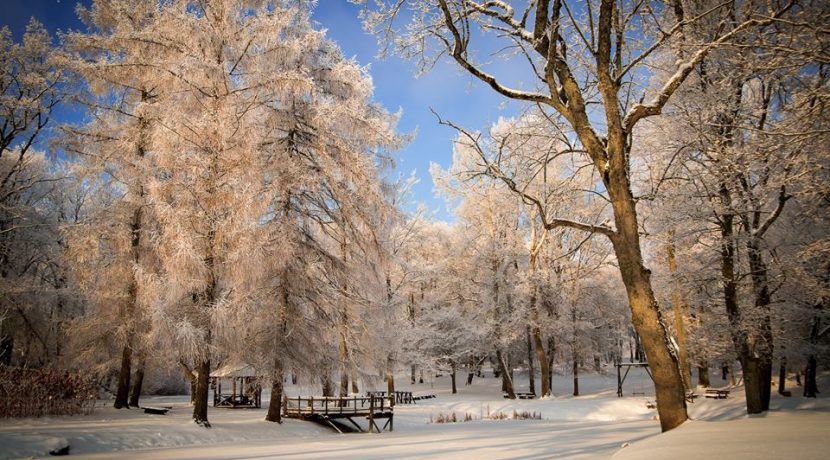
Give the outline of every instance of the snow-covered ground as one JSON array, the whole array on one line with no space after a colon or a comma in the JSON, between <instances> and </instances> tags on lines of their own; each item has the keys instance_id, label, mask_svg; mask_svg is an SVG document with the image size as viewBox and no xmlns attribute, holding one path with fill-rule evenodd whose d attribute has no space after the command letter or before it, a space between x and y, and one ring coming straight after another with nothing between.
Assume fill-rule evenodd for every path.
<instances>
[{"instance_id":1,"label":"snow-covered ground","mask_svg":"<svg viewBox=\"0 0 830 460\"><path fill-rule=\"evenodd\" d=\"M281 425L264 422L265 409L255 410L211 409L209 415L214 428L204 430L191 422L187 396L146 398L142 404L174 406L167 416L145 414L137 410L114 410L108 404L97 409L93 415L19 420L0 420L0 458L45 456L49 450L69 443L73 457L110 458L116 450L119 458L181 459L186 458L222 459L239 458L336 458L353 459L394 458L530 458L606 459L693 458L771 458L779 453L800 459L825 458L830 449L830 402L825 398L813 399L773 397L773 411L762 417L748 417L743 414L743 395L740 387L726 400L697 400L688 410L693 421L661 436L655 410L647 408L647 401L653 400L653 388L644 373L632 371L625 385L626 394L645 392L646 396L616 398L616 375L593 375L580 378L580 388L585 396L570 397L571 377L557 376L554 383L555 397L549 399L508 401L500 397L499 381L493 378L475 379L472 386L464 386L460 375L459 395L450 395L448 377L423 384L400 383L398 389L439 396L412 406L396 407L393 433L340 435L313 423L287 420ZM485 420L487 414L515 411L541 412L542 420ZM476 420L451 424L430 423L431 418L455 412L460 421L468 413ZM288 387L288 395L311 394L311 389ZM527 390L526 378L517 375L518 390Z\"/></svg>"}]
</instances>

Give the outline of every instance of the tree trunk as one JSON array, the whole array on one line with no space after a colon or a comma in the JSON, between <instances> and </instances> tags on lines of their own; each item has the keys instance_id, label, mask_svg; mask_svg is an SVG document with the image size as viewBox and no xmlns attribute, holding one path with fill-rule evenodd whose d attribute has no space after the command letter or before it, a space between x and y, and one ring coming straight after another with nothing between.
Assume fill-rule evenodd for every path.
<instances>
[{"instance_id":1,"label":"tree trunk","mask_svg":"<svg viewBox=\"0 0 830 460\"><path fill-rule=\"evenodd\" d=\"M536 357L540 365L542 389L540 397L551 396L551 369L550 364L551 364L546 355L540 329L539 327L534 327L532 333L533 339L535 346Z\"/></svg>"},{"instance_id":2,"label":"tree trunk","mask_svg":"<svg viewBox=\"0 0 830 460\"><path fill-rule=\"evenodd\" d=\"M710 386L708 363L705 361L698 366L698 384L700 387L707 388Z\"/></svg>"},{"instance_id":3,"label":"tree trunk","mask_svg":"<svg viewBox=\"0 0 830 460\"><path fill-rule=\"evenodd\" d=\"M528 328L529 335L528 340L528 358L531 375L530 378L530 388L532 393L535 393L535 370L533 367L533 358L530 350L531 346L530 341L532 338L541 373L541 397L545 397L550 396L551 391L550 364L548 361L543 343L540 325L539 311L537 291L538 287L535 278L537 253L532 251L529 260L529 266L530 276L533 284L529 301L530 308L534 323L532 328ZM533 234L532 239L536 240L535 233L535 227L532 227Z\"/></svg>"},{"instance_id":4,"label":"tree trunk","mask_svg":"<svg viewBox=\"0 0 830 460\"><path fill-rule=\"evenodd\" d=\"M576 354L573 357L573 396L579 396L579 383L578 370L579 372L578 365L578 360Z\"/></svg>"},{"instance_id":5,"label":"tree trunk","mask_svg":"<svg viewBox=\"0 0 830 460\"><path fill-rule=\"evenodd\" d=\"M451 361L451 378L452 394L456 394L457 392L456 377L456 365L455 361Z\"/></svg>"},{"instance_id":6,"label":"tree trunk","mask_svg":"<svg viewBox=\"0 0 830 460\"><path fill-rule=\"evenodd\" d=\"M786 377L787 373L786 368L786 358L782 358L779 369L779 374L778 393L783 395L786 390Z\"/></svg>"},{"instance_id":7,"label":"tree trunk","mask_svg":"<svg viewBox=\"0 0 830 460\"><path fill-rule=\"evenodd\" d=\"M130 397L129 404L132 407L139 407L139 401L142 389L145 372L146 361L145 356L141 353L133 381Z\"/></svg>"},{"instance_id":8,"label":"tree trunk","mask_svg":"<svg viewBox=\"0 0 830 460\"><path fill-rule=\"evenodd\" d=\"M114 404L114 408L119 409L129 407L130 376L131 372L131 356L132 352L129 344L125 344L122 350L122 354L121 365L119 374L117 391Z\"/></svg>"},{"instance_id":9,"label":"tree trunk","mask_svg":"<svg viewBox=\"0 0 830 460\"><path fill-rule=\"evenodd\" d=\"M760 312L757 318L757 325L759 326L758 339L755 343L754 349L751 350L758 361L761 404L761 411L768 411L770 402L773 370L773 356L774 346L772 330L770 305L771 301L766 264L763 258L760 246L760 241L752 237L747 243L748 258L755 299L756 312Z\"/></svg>"},{"instance_id":10,"label":"tree trunk","mask_svg":"<svg viewBox=\"0 0 830 460\"><path fill-rule=\"evenodd\" d=\"M322 392L324 397L334 397L334 392L330 376L328 370L327 370L325 375L322 378Z\"/></svg>"},{"instance_id":11,"label":"tree trunk","mask_svg":"<svg viewBox=\"0 0 830 460\"><path fill-rule=\"evenodd\" d=\"M347 397L349 394L349 374L347 370L341 370L340 380L339 397Z\"/></svg>"},{"instance_id":12,"label":"tree trunk","mask_svg":"<svg viewBox=\"0 0 830 460\"><path fill-rule=\"evenodd\" d=\"M555 349L556 342L554 337L549 337L548 340L547 366L548 368L548 389L549 393L548 396L552 396L553 382L553 370L555 355ZM537 345L541 345L538 342Z\"/></svg>"},{"instance_id":13,"label":"tree trunk","mask_svg":"<svg viewBox=\"0 0 830 460\"><path fill-rule=\"evenodd\" d=\"M818 391L816 378L817 374L817 359L812 353L808 358L808 362L805 373L804 384L804 390L803 395L806 397L816 398L819 391Z\"/></svg>"},{"instance_id":14,"label":"tree trunk","mask_svg":"<svg viewBox=\"0 0 830 460\"><path fill-rule=\"evenodd\" d=\"M349 393L349 350L346 341L345 332L341 331L340 338L339 354L340 356L340 391L339 393L340 397L346 397Z\"/></svg>"},{"instance_id":15,"label":"tree trunk","mask_svg":"<svg viewBox=\"0 0 830 460\"><path fill-rule=\"evenodd\" d=\"M734 214L726 213L720 216L719 224L721 233L721 275L724 293L724 303L730 325L732 340L742 368L744 378L747 413L752 414L761 412L763 407L761 393L761 371L760 364L750 350L747 334L743 325L737 297L737 282L735 270L736 245L734 236ZM722 203L727 209L731 209L731 193L725 185L721 184L719 195Z\"/></svg>"},{"instance_id":16,"label":"tree trunk","mask_svg":"<svg viewBox=\"0 0 830 460\"><path fill-rule=\"evenodd\" d=\"M210 359L206 359L199 362L197 369L196 384L196 390L194 399L193 420L198 424L207 428L211 426L208 420L208 403L209 385L210 363Z\"/></svg>"},{"instance_id":17,"label":"tree trunk","mask_svg":"<svg viewBox=\"0 0 830 460\"><path fill-rule=\"evenodd\" d=\"M272 377L271 396L268 409L265 420L271 422L282 423L281 417L282 415L282 403L284 390L283 379L284 377L283 364L281 359L277 357L274 362L274 369Z\"/></svg>"},{"instance_id":18,"label":"tree trunk","mask_svg":"<svg viewBox=\"0 0 830 460\"><path fill-rule=\"evenodd\" d=\"M655 384L657 408L662 430L667 431L682 424L687 418L684 386L677 358L671 351L670 341L651 287L650 272L644 265L640 247L638 223L635 205L627 180L622 180L617 176L617 180L609 181L609 192L612 202L617 230L612 238L612 242L619 265L619 269L627 292L634 327L641 340Z\"/></svg>"},{"instance_id":19,"label":"tree trunk","mask_svg":"<svg viewBox=\"0 0 830 460\"><path fill-rule=\"evenodd\" d=\"M393 358L390 353L387 357L386 370L387 392L388 395L393 396L395 393L394 362ZM395 398L390 398L390 406L394 407Z\"/></svg>"},{"instance_id":20,"label":"tree trunk","mask_svg":"<svg viewBox=\"0 0 830 460\"><path fill-rule=\"evenodd\" d=\"M764 411L763 404L763 384L762 380L764 376L761 362L758 358L751 356L742 356L740 360L742 368L745 388L747 413L752 414L760 413Z\"/></svg>"},{"instance_id":21,"label":"tree trunk","mask_svg":"<svg viewBox=\"0 0 830 460\"><path fill-rule=\"evenodd\" d=\"M194 404L195 400L196 388L196 379L195 374L191 368L182 360L180 360L179 365L183 373L189 382L190 384L190 403Z\"/></svg>"},{"instance_id":22,"label":"tree trunk","mask_svg":"<svg viewBox=\"0 0 830 460\"><path fill-rule=\"evenodd\" d=\"M683 379L684 386L687 391L691 389L691 384L690 367L688 363L687 356L686 337L684 320L686 312L686 304L680 289L678 280L676 279L677 265L674 242L670 241L667 248L667 255L669 272L672 277L671 299L674 316L675 328L677 335L678 356L681 375ZM671 231L669 236L673 238L675 232Z\"/></svg>"},{"instance_id":23,"label":"tree trunk","mask_svg":"<svg viewBox=\"0 0 830 460\"><path fill-rule=\"evenodd\" d=\"M416 365L412 364L414 365L411 365L410 382L413 386L416 382Z\"/></svg>"},{"instance_id":24,"label":"tree trunk","mask_svg":"<svg viewBox=\"0 0 830 460\"><path fill-rule=\"evenodd\" d=\"M507 365L505 361L502 353L500 349L496 349L496 355L499 369L502 379L502 386L503 390L507 393L509 399L516 399L516 395L514 389L512 380L509 373L507 369Z\"/></svg>"},{"instance_id":25,"label":"tree trunk","mask_svg":"<svg viewBox=\"0 0 830 460\"><path fill-rule=\"evenodd\" d=\"M529 390L530 393L536 394L535 387L535 371L533 359L533 350L531 334L531 328L529 324L526 328L526 338L527 354L528 368Z\"/></svg>"},{"instance_id":26,"label":"tree trunk","mask_svg":"<svg viewBox=\"0 0 830 460\"><path fill-rule=\"evenodd\" d=\"M351 383L352 393L355 394L359 394L360 392L357 379L357 372L353 369L351 373Z\"/></svg>"}]
</instances>

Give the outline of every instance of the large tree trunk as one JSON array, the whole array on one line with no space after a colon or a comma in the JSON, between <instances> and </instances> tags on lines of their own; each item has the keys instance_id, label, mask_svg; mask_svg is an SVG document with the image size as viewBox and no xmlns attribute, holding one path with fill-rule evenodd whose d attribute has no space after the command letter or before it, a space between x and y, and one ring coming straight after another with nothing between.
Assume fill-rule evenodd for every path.
<instances>
[{"instance_id":1,"label":"large tree trunk","mask_svg":"<svg viewBox=\"0 0 830 460\"><path fill-rule=\"evenodd\" d=\"M735 349L741 364L744 380L747 413L752 414L763 412L761 382L762 372L761 365L750 349L747 336L743 326L737 296L737 282L735 270L735 264L736 248L734 236L734 214L725 214L720 217L721 243L721 274L724 292L724 302L730 325L730 331ZM720 192L721 201L726 205L731 206L731 195L726 187L722 186Z\"/></svg>"},{"instance_id":2,"label":"large tree trunk","mask_svg":"<svg viewBox=\"0 0 830 460\"><path fill-rule=\"evenodd\" d=\"M208 418L208 401L209 389L210 359L205 359L200 361L197 367L196 386L196 391L194 399L193 419L196 423L209 429L210 425Z\"/></svg>"},{"instance_id":3,"label":"large tree trunk","mask_svg":"<svg viewBox=\"0 0 830 460\"><path fill-rule=\"evenodd\" d=\"M277 357L274 362L274 369L272 377L271 396L268 409L265 420L271 422L282 423L281 417L282 413L283 387L283 380L284 376L282 360Z\"/></svg>"},{"instance_id":4,"label":"large tree trunk","mask_svg":"<svg viewBox=\"0 0 830 460\"><path fill-rule=\"evenodd\" d=\"M572 367L573 373L573 396L579 396L579 378L578 373L579 375L578 360L576 354L574 354L573 359Z\"/></svg>"},{"instance_id":5,"label":"large tree trunk","mask_svg":"<svg viewBox=\"0 0 830 460\"><path fill-rule=\"evenodd\" d=\"M127 303L121 314L125 315L122 319L126 324L126 340L122 352L122 358L117 391L114 407L118 409L128 407L129 400L132 346L134 339L134 317L138 311L139 281L134 273L128 291ZM133 212L130 224L130 257L133 264L137 265L141 263L142 256L141 252L143 208L140 202ZM148 128L146 119L139 117L139 141L137 147L136 156L142 159L145 155L144 139ZM139 201L143 201L145 193L143 184L139 184L137 194ZM148 94L142 90L141 99L142 103L148 101Z\"/></svg>"},{"instance_id":6,"label":"large tree trunk","mask_svg":"<svg viewBox=\"0 0 830 460\"><path fill-rule=\"evenodd\" d=\"M677 358L671 351L670 341L651 287L650 272L643 264L635 204L627 181L617 176L617 180L609 181L609 192L612 202L617 230L611 239L619 265L619 269L627 292L634 326L643 346L655 384L657 408L662 430L666 431L678 426L687 420L685 392Z\"/></svg>"},{"instance_id":7,"label":"large tree trunk","mask_svg":"<svg viewBox=\"0 0 830 460\"><path fill-rule=\"evenodd\" d=\"M131 364L131 356L132 352L129 344L125 344L122 350L121 364L118 381L118 384L114 406L117 409L129 407L129 400L128 402L130 386Z\"/></svg>"},{"instance_id":8,"label":"large tree trunk","mask_svg":"<svg viewBox=\"0 0 830 460\"><path fill-rule=\"evenodd\" d=\"M758 361L759 371L759 386L762 411L768 411L770 402L773 370L773 355L774 347L771 320L770 306L771 302L767 272L767 267L760 249L760 242L753 238L747 242L748 257L755 299L755 311L760 313L756 318L759 329L758 338L752 351ZM747 228L748 232L753 230Z\"/></svg>"},{"instance_id":9,"label":"large tree trunk","mask_svg":"<svg viewBox=\"0 0 830 460\"><path fill-rule=\"evenodd\" d=\"M139 401L142 389L145 372L146 359L144 355L140 354L138 365L134 375L132 388L131 390L129 403L131 407L139 407Z\"/></svg>"}]
</instances>

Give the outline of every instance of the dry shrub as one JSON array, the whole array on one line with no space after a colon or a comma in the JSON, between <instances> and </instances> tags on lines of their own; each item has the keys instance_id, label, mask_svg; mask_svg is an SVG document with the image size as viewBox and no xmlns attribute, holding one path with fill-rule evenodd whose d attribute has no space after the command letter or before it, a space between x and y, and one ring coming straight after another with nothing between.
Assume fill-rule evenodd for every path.
<instances>
[{"instance_id":1,"label":"dry shrub","mask_svg":"<svg viewBox=\"0 0 830 460\"><path fill-rule=\"evenodd\" d=\"M542 418L541 413L536 411L530 412L526 411L518 412L515 409L512 414L507 414L503 412L499 412L492 414L488 417L491 420L534 420L541 420Z\"/></svg>"},{"instance_id":2,"label":"dry shrub","mask_svg":"<svg viewBox=\"0 0 830 460\"><path fill-rule=\"evenodd\" d=\"M456 423L459 421L457 416L455 412L446 414L440 413L435 417L430 414L430 423ZM467 422L475 420L474 419L471 413L465 413L462 422Z\"/></svg>"},{"instance_id":3,"label":"dry shrub","mask_svg":"<svg viewBox=\"0 0 830 460\"><path fill-rule=\"evenodd\" d=\"M93 410L97 393L95 381L89 378L63 371L44 369L29 369L0 365L0 418L40 417L46 415L66 415L89 414Z\"/></svg>"}]
</instances>

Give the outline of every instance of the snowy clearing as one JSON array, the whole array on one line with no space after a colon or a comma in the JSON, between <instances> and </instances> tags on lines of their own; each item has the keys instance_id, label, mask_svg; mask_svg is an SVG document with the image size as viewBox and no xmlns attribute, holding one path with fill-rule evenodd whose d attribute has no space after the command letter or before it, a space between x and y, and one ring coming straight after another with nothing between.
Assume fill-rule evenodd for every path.
<instances>
[{"instance_id":1,"label":"snowy clearing","mask_svg":"<svg viewBox=\"0 0 830 460\"><path fill-rule=\"evenodd\" d=\"M316 424L288 419L281 425L264 422L265 409L209 410L213 428L206 430L193 424L186 396L146 398L145 406L165 405L174 407L168 416L149 415L137 410L116 410L106 405L90 416L61 417L0 422L0 458L39 457L47 454L49 450L70 443L72 457L111 458L113 451L119 451L119 458L183 459L188 458L220 459L241 458L344 458L348 459L413 458L552 458L582 459L697 458L703 452L729 459L759 458L759 452L798 452L798 458L820 459L830 446L826 428L830 422L830 404L826 399L774 398L774 410L766 417L747 418L744 414L742 389L738 388L725 400L699 399L689 407L693 421L674 431L661 436L655 410L645 407L653 398L653 389L644 375L631 375L626 383L626 392L646 390L646 396L616 398L614 375L589 375L579 381L586 397L559 396L542 400L498 400L500 380L491 377L475 380L472 386L461 386L457 395L449 394L449 379L443 376L432 383L400 386L420 394L434 393L439 397L411 406L396 407L394 433L341 435ZM489 414L515 412L540 412L543 420L481 420ZM445 424L429 423L431 417L455 412L461 421L469 413L475 421ZM553 386L561 392L569 387L569 377L557 375ZM289 386L289 395L306 394L310 389Z\"/></svg>"}]
</instances>

